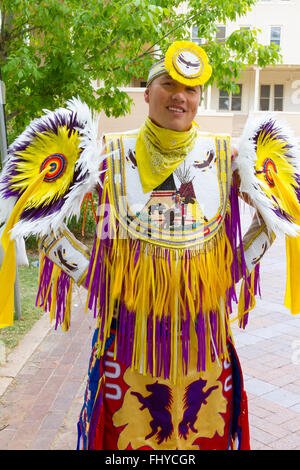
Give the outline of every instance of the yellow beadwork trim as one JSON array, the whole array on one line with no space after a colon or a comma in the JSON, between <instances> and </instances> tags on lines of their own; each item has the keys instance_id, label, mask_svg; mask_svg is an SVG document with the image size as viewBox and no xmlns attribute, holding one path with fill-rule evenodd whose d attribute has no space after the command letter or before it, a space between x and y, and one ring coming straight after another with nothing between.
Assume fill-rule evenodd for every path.
<instances>
[{"instance_id":1,"label":"yellow beadwork trim","mask_svg":"<svg viewBox=\"0 0 300 470\"><path fill-rule=\"evenodd\" d=\"M230 147L230 139L227 135L200 134L204 138L213 138L216 143L217 162L220 166L218 170L220 177L218 179L220 198L223 193L223 202L221 199L219 210L213 219L214 223L209 222L210 234L205 234L207 225L199 227L192 231L187 231L176 239L176 232L172 235L166 230L151 226L137 218L136 214L132 213L126 201L125 162L123 136L116 134L106 136L107 152L114 151L114 154L119 156L107 159L108 171L108 183L110 187L110 192L115 202L119 206L116 212L116 217L127 233L127 236L134 238L139 238L162 247L172 247L176 249L199 249L200 246L215 236L220 227L224 222L226 211L229 188L229 177L231 164ZM154 238L150 239L142 233L147 233L149 228L154 232L159 232L159 236L162 240ZM127 223L127 215L130 215L130 224ZM122 158L122 172L121 174L120 160ZM219 221L220 214L222 217L221 225ZM227 148L227 156L225 150L225 141ZM174 240L179 242L174 244ZM135 137L133 134L128 136ZM122 184L124 188L122 193ZM194 240L197 235L197 241Z\"/></svg>"}]
</instances>

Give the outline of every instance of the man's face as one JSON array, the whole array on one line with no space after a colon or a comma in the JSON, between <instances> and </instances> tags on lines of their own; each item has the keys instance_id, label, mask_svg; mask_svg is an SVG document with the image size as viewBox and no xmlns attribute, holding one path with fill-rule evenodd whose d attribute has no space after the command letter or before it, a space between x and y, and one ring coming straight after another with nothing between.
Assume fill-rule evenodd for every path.
<instances>
[{"instance_id":1,"label":"man's face","mask_svg":"<svg viewBox=\"0 0 300 470\"><path fill-rule=\"evenodd\" d=\"M161 127L177 131L184 131L189 130L197 112L201 96L201 90L200 86L188 86L180 83L172 79L167 73L156 78L145 91L145 100L149 105L149 118L156 124Z\"/></svg>"}]
</instances>

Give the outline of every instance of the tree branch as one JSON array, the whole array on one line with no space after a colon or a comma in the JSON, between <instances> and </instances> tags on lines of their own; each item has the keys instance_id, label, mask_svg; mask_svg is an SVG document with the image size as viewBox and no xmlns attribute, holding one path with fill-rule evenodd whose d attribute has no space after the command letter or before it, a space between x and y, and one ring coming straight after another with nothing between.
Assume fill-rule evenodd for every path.
<instances>
[{"instance_id":1,"label":"tree branch","mask_svg":"<svg viewBox=\"0 0 300 470\"><path fill-rule=\"evenodd\" d=\"M43 29L43 27L41 24L40 26L36 26L26 29L20 31L15 34L9 34L9 39L11 40L16 38L21 35L29 33L33 31ZM14 31L18 30L17 29L16 27Z\"/></svg>"},{"instance_id":2,"label":"tree branch","mask_svg":"<svg viewBox=\"0 0 300 470\"><path fill-rule=\"evenodd\" d=\"M16 110L12 112L6 116L7 121L11 120L12 119L18 115L22 113L21 112L20 110Z\"/></svg>"},{"instance_id":3,"label":"tree branch","mask_svg":"<svg viewBox=\"0 0 300 470\"><path fill-rule=\"evenodd\" d=\"M17 30L23 27L28 23L28 19L26 17L26 21L22 22L21 24L16 27L12 29L11 29L10 33L15 33L15 31L19 31Z\"/></svg>"},{"instance_id":4,"label":"tree branch","mask_svg":"<svg viewBox=\"0 0 300 470\"><path fill-rule=\"evenodd\" d=\"M3 39L5 32L4 26L5 22L6 12L5 7L3 7L1 17L1 35Z\"/></svg>"},{"instance_id":5,"label":"tree branch","mask_svg":"<svg viewBox=\"0 0 300 470\"><path fill-rule=\"evenodd\" d=\"M108 44L101 50L98 52L98 56L100 56L104 53L111 47L120 39L122 38L122 33L121 33ZM136 7L134 13L137 13L139 9L139 7ZM90 61L95 58L93 57L92 57L87 60ZM131 3L130 1L129 4Z\"/></svg>"},{"instance_id":6,"label":"tree branch","mask_svg":"<svg viewBox=\"0 0 300 470\"><path fill-rule=\"evenodd\" d=\"M171 35L172 33L181 28L186 24L191 21L198 16L199 16L199 13L198 13L191 16L186 20L169 31L154 43L150 46L149 45L148 49L141 54L139 55L131 61L128 62L128 65L134 64L136 62L146 55L151 54L151 50L162 41L167 37ZM116 67L112 69L110 71L114 71L120 68L121 67ZM206 6L203 11L203 13L207 10Z\"/></svg>"},{"instance_id":7,"label":"tree branch","mask_svg":"<svg viewBox=\"0 0 300 470\"><path fill-rule=\"evenodd\" d=\"M194 18L198 16L198 14L194 14L182 23L174 28L168 32L157 41L148 48L145 52L141 54L137 57L131 62L129 63L133 63L141 58L145 55L152 49L167 37L171 35L172 33L181 28L190 21L194 19ZM207 8L203 9L206 10L206 9Z\"/></svg>"}]
</instances>

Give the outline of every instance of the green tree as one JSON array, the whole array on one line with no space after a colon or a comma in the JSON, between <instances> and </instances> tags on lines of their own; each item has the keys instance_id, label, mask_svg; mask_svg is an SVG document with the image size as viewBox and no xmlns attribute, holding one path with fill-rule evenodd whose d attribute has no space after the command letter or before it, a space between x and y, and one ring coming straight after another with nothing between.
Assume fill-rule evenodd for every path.
<instances>
[{"instance_id":1,"label":"green tree","mask_svg":"<svg viewBox=\"0 0 300 470\"><path fill-rule=\"evenodd\" d=\"M214 69L214 74L210 81L229 91L234 91L240 74L247 64L257 64L262 67L278 61L280 56L275 46L262 46L257 42L257 30L233 32L222 44L216 40L216 23L223 23L247 12L258 0L189 0L189 14L178 13L179 0L0 0L1 14L0 59L2 77L6 90L6 112L10 141L23 130L33 117L39 116L43 109L53 109L62 105L73 96L79 96L97 111L104 110L107 115L116 117L130 112L131 101L127 94L119 88L128 85L133 77L146 77L148 68L166 49L172 40L189 38L192 24L197 27ZM102 84L95 90L91 83L97 80Z\"/></svg>"}]
</instances>

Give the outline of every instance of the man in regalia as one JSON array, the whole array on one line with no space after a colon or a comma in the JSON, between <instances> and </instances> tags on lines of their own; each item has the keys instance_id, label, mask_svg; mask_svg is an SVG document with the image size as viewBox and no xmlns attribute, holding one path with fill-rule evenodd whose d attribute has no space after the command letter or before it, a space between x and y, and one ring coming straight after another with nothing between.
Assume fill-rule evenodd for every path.
<instances>
[{"instance_id":1,"label":"man in regalia","mask_svg":"<svg viewBox=\"0 0 300 470\"><path fill-rule=\"evenodd\" d=\"M232 156L229 137L201 134L194 121L201 98L202 86L210 77L211 68L204 50L192 43L173 43L163 60L151 67L144 98L149 107L148 117L139 131L105 136L106 152L113 152L106 161L102 203L108 202L115 215L112 239L104 237L104 223L99 221L93 268L94 272L102 266L102 278L96 284L89 274L90 298L100 301L100 322L95 337L85 401L79 423L79 447L91 449L228 449L249 447L246 394L243 389L242 375L231 338L229 315L235 292L234 284L239 280L242 268L238 258L240 253L234 233L238 216L236 205L237 189L232 174ZM109 302L105 301L98 296L101 289L107 289ZM271 241L264 231L265 240Z\"/></svg>"},{"instance_id":2,"label":"man in regalia","mask_svg":"<svg viewBox=\"0 0 300 470\"><path fill-rule=\"evenodd\" d=\"M194 43L182 41L171 44L163 59L150 69L145 95L150 112L140 129L118 134L106 134L100 152L96 130L98 125L85 104L73 99L66 109L58 109L33 122L9 149L10 158L0 177L0 210L5 226L2 238L5 255L0 277L12 279L15 263L14 240L33 234L40 238L40 274L37 301L65 330L69 329L72 287L74 282L87 288L87 306L97 318L84 401L78 424L78 449L159 450L249 449L249 431L246 392L230 326L232 315L245 327L259 287L259 262L277 233L287 234L287 291L286 304L294 314L300 311L300 301L296 288L298 278L300 207L300 173L299 156L288 132L277 121L266 117L245 127L238 153L231 148L230 135L203 133L194 121L202 94L202 87L210 78L212 71L205 51ZM76 240L64 224L65 219L77 213L85 194L100 187L97 227L92 252ZM246 198L257 210L247 234L242 235L238 197ZM1 296L0 328L12 323L13 297L12 288Z\"/></svg>"}]
</instances>

